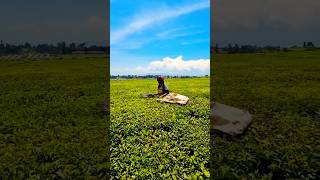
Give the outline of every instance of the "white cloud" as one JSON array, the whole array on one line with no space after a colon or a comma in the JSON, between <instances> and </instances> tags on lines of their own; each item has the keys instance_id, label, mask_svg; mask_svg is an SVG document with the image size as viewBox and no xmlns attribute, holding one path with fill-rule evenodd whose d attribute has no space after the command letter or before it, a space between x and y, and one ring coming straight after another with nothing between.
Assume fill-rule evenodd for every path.
<instances>
[{"instance_id":1,"label":"white cloud","mask_svg":"<svg viewBox=\"0 0 320 180\"><path fill-rule=\"evenodd\" d=\"M160 70L179 71L205 71L210 69L210 61L209 59L189 60L185 61L182 56L178 56L177 58L173 58L167 57L160 61L154 61L150 62L147 68L145 68L152 71L156 70Z\"/></svg>"},{"instance_id":2,"label":"white cloud","mask_svg":"<svg viewBox=\"0 0 320 180\"><path fill-rule=\"evenodd\" d=\"M152 13L148 13L144 12L138 14L123 27L120 28L116 30L111 31L111 35L110 40L111 44L114 44L125 39L126 38L131 35L138 32L150 27L162 21L174 18L194 12L200 10L210 8L210 2L208 1L203 1L199 3L190 4L185 6L169 8L170 9L165 9L153 10Z\"/></svg>"},{"instance_id":3,"label":"white cloud","mask_svg":"<svg viewBox=\"0 0 320 180\"><path fill-rule=\"evenodd\" d=\"M182 56L179 56L175 58L166 57L161 60L159 60L151 61L148 65L144 66L140 66L132 68L111 68L112 72L114 72L113 74L147 74L165 74L186 75L205 75L209 74L210 70L210 60L208 59L185 60L184 60Z\"/></svg>"}]
</instances>

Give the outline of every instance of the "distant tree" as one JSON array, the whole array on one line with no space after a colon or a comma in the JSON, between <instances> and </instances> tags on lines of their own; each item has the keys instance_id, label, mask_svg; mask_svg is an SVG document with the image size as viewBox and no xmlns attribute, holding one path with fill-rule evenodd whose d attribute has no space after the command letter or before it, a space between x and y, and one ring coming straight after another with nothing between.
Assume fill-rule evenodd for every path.
<instances>
[{"instance_id":1,"label":"distant tree","mask_svg":"<svg viewBox=\"0 0 320 180\"><path fill-rule=\"evenodd\" d=\"M314 46L313 42L308 42L307 45L308 48L314 48Z\"/></svg>"},{"instance_id":2,"label":"distant tree","mask_svg":"<svg viewBox=\"0 0 320 180\"><path fill-rule=\"evenodd\" d=\"M219 53L219 47L218 42L215 47L215 53Z\"/></svg>"},{"instance_id":3,"label":"distant tree","mask_svg":"<svg viewBox=\"0 0 320 180\"><path fill-rule=\"evenodd\" d=\"M24 45L24 48L26 48L30 49L31 47L31 46L27 41Z\"/></svg>"},{"instance_id":4,"label":"distant tree","mask_svg":"<svg viewBox=\"0 0 320 180\"><path fill-rule=\"evenodd\" d=\"M78 47L77 45L78 50L84 50L85 49L85 45L87 44L84 43L80 43L79 45L78 43Z\"/></svg>"},{"instance_id":5,"label":"distant tree","mask_svg":"<svg viewBox=\"0 0 320 180\"><path fill-rule=\"evenodd\" d=\"M232 50L232 46L229 42L228 47L228 51L231 52Z\"/></svg>"},{"instance_id":6,"label":"distant tree","mask_svg":"<svg viewBox=\"0 0 320 180\"><path fill-rule=\"evenodd\" d=\"M65 54L66 52L66 43L64 42L59 42L58 44L57 42L57 46L59 53L60 54Z\"/></svg>"},{"instance_id":7,"label":"distant tree","mask_svg":"<svg viewBox=\"0 0 320 180\"><path fill-rule=\"evenodd\" d=\"M238 45L239 44L235 44L234 51L236 53L238 53L240 49Z\"/></svg>"},{"instance_id":8,"label":"distant tree","mask_svg":"<svg viewBox=\"0 0 320 180\"><path fill-rule=\"evenodd\" d=\"M76 48L76 44L75 43L71 43L69 46L69 47L71 50L75 50Z\"/></svg>"}]
</instances>

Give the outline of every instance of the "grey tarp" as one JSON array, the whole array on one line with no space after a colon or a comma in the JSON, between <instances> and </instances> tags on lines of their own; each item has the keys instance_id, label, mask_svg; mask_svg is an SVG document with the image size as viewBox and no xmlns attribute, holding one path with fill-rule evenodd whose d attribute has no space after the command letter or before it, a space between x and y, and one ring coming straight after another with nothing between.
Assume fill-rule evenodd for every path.
<instances>
[{"instance_id":1,"label":"grey tarp","mask_svg":"<svg viewBox=\"0 0 320 180\"><path fill-rule=\"evenodd\" d=\"M213 106L211 110L211 116L213 123L212 122L213 127L212 127L214 131L216 131L224 133L232 136L236 136L242 134L247 128L250 124L252 120L252 115L247 112L233 107L218 103L214 103Z\"/></svg>"},{"instance_id":2,"label":"grey tarp","mask_svg":"<svg viewBox=\"0 0 320 180\"><path fill-rule=\"evenodd\" d=\"M170 93L162 97L159 97L157 100L161 102L171 103L176 104L186 105L188 103L189 99L188 97L180 94L174 93Z\"/></svg>"}]
</instances>

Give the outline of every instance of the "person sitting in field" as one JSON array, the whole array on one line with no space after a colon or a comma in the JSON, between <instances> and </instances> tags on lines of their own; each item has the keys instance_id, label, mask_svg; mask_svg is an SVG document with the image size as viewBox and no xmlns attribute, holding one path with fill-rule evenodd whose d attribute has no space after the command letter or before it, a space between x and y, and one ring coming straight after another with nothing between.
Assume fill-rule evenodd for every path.
<instances>
[{"instance_id":1,"label":"person sitting in field","mask_svg":"<svg viewBox=\"0 0 320 180\"><path fill-rule=\"evenodd\" d=\"M158 94L155 95L157 95L164 96L168 94L169 94L169 90L167 86L165 85L164 81L164 77L160 76L161 77L157 77L158 85Z\"/></svg>"}]
</instances>

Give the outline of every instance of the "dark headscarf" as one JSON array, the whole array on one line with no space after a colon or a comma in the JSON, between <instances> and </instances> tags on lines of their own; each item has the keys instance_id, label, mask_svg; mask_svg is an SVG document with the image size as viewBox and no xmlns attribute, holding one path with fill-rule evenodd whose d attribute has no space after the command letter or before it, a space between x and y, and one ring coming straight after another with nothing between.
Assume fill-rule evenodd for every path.
<instances>
[{"instance_id":1,"label":"dark headscarf","mask_svg":"<svg viewBox=\"0 0 320 180\"><path fill-rule=\"evenodd\" d=\"M164 82L164 77L163 76L159 76L158 78L157 76L157 81L160 82Z\"/></svg>"}]
</instances>

